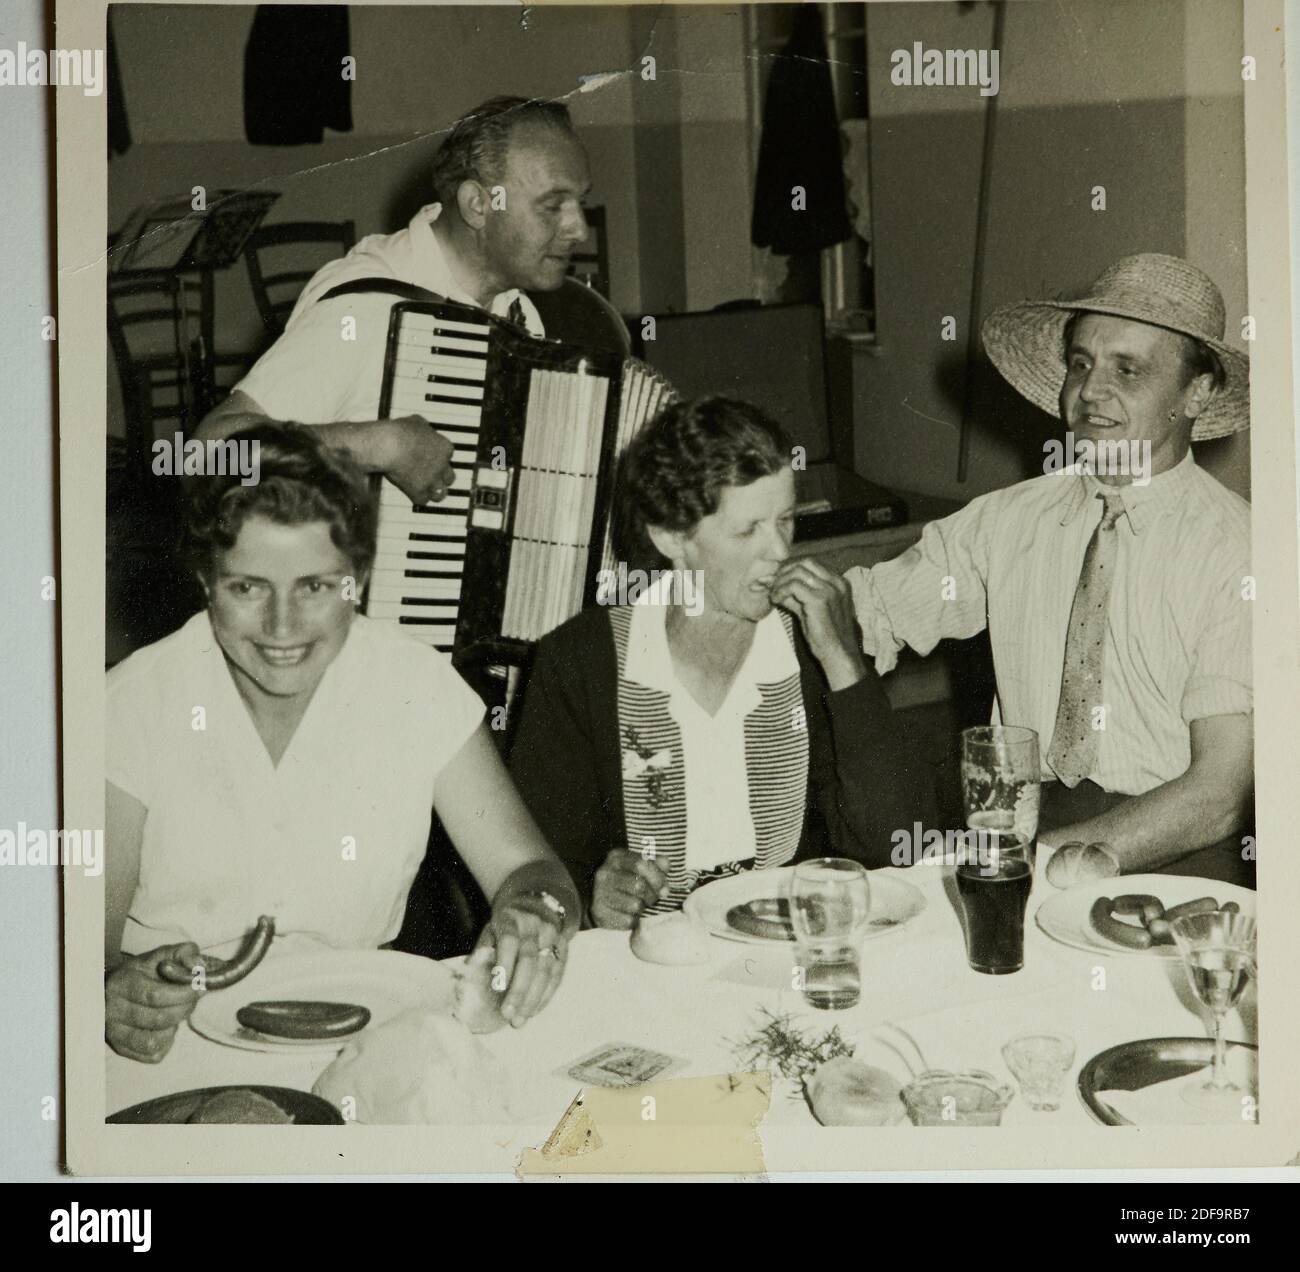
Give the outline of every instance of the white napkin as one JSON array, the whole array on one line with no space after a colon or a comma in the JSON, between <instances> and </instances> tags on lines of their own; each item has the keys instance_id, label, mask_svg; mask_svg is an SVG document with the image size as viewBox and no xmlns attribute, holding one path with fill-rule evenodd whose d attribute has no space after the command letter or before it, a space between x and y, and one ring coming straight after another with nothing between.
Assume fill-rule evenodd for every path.
<instances>
[{"instance_id":1,"label":"white napkin","mask_svg":"<svg viewBox=\"0 0 1300 1272\"><path fill-rule=\"evenodd\" d=\"M419 1008L406 1011L351 1042L318 1078L313 1091L344 1111L345 1116L365 1124L503 1124L512 1122L513 1080L509 1072L483 1043L455 1019Z\"/></svg>"}]
</instances>

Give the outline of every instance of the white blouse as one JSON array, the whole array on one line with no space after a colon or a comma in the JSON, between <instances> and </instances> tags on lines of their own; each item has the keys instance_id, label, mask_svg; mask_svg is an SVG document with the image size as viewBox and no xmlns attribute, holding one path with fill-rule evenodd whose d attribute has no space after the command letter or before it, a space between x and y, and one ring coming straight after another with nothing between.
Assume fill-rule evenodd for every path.
<instances>
[{"instance_id":1,"label":"white blouse","mask_svg":"<svg viewBox=\"0 0 1300 1272\"><path fill-rule=\"evenodd\" d=\"M275 916L278 934L300 933L339 948L375 948L397 936L409 890L426 849L435 779L478 727L485 708L442 654L381 624L356 616L343 647L327 669L279 765L273 763L234 682L205 610L168 637L137 652L108 673L106 778L147 807L138 882L121 948L131 954L187 939L210 951L236 943L261 915Z\"/></svg>"}]
</instances>

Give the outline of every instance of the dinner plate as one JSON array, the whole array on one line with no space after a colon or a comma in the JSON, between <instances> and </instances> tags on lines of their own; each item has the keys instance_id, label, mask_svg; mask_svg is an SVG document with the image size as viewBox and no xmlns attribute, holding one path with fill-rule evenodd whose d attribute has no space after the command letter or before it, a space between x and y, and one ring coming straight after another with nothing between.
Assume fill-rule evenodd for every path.
<instances>
[{"instance_id":1,"label":"dinner plate","mask_svg":"<svg viewBox=\"0 0 1300 1272\"><path fill-rule=\"evenodd\" d=\"M436 962L416 956L381 950L345 951L323 949L318 953L291 956L280 960L268 959L245 979L228 989L208 992L200 1000L190 1018L191 1028L211 1041L248 1050L274 1053L337 1052L365 1030L330 1039L287 1039L261 1034L238 1024L237 1010L253 1002L290 1000L346 1003L367 1007L372 1015L366 1028L378 1027L409 1008L422 1006L432 1010L450 1010L453 1002L453 984L450 971Z\"/></svg>"},{"instance_id":2,"label":"dinner plate","mask_svg":"<svg viewBox=\"0 0 1300 1272\"><path fill-rule=\"evenodd\" d=\"M1146 1039L1128 1042L1110 1048L1093 1057L1081 1069L1077 1084L1080 1097L1091 1115L1102 1124L1111 1126L1136 1125L1099 1096L1105 1091L1135 1091L1205 1069L1213 1063L1214 1041L1202 1037ZM1247 1043L1227 1042L1228 1065L1253 1062L1257 1056L1257 1048Z\"/></svg>"},{"instance_id":3,"label":"dinner plate","mask_svg":"<svg viewBox=\"0 0 1300 1272\"><path fill-rule=\"evenodd\" d=\"M747 944L762 945L789 944L793 941L738 932L727 924L727 913L736 906L759 900L788 897L794 866L768 870L752 870L710 882L692 893L682 908L715 936ZM921 913L927 903L923 894L911 884L893 877L871 873L868 877L870 904L866 939L874 939L896 930Z\"/></svg>"},{"instance_id":4,"label":"dinner plate","mask_svg":"<svg viewBox=\"0 0 1300 1272\"><path fill-rule=\"evenodd\" d=\"M337 1108L322 1098L314 1094L290 1088L259 1086L221 1086L190 1090L152 1099L117 1112L106 1118L106 1122L112 1124L185 1124L209 1098L225 1092L239 1090L251 1092L273 1103L297 1125L343 1125L345 1120Z\"/></svg>"},{"instance_id":5,"label":"dinner plate","mask_svg":"<svg viewBox=\"0 0 1300 1272\"><path fill-rule=\"evenodd\" d=\"M1089 921L1090 910L1098 897L1143 894L1157 896L1166 908L1203 897L1214 897L1221 905L1229 901L1237 901L1243 913L1254 915L1256 894L1252 891L1224 882L1196 877L1158 874L1145 874L1106 878L1079 885L1051 896L1040 904L1035 915L1038 926L1047 935L1062 944L1091 952L1173 960L1181 958L1176 945L1155 945L1145 950L1138 950L1115 943L1093 930Z\"/></svg>"}]
</instances>

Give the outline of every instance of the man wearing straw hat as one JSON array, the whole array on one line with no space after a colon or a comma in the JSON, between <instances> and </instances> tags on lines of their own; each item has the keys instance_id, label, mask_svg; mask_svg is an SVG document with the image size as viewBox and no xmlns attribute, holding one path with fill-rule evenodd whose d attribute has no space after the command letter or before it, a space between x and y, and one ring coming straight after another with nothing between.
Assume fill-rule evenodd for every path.
<instances>
[{"instance_id":1,"label":"man wearing straw hat","mask_svg":"<svg viewBox=\"0 0 1300 1272\"><path fill-rule=\"evenodd\" d=\"M1242 851L1253 788L1249 505L1197 466L1189 444L1249 427L1248 359L1224 343L1224 304L1215 283L1187 261L1145 253L1123 258L1100 275L1084 299L1017 303L994 312L983 325L984 347L1006 380L1039 408L1059 416L1086 462L1046 466L1044 475L974 499L958 513L927 525L919 544L892 562L848 572L866 648L882 672L893 667L903 643L925 655L943 638L963 638L989 630L997 683L994 721L1036 729L1043 768L1042 842L1059 849L1048 866L1048 879L1060 887L1106 874L1169 870L1253 885L1253 850Z\"/></svg>"}]
</instances>

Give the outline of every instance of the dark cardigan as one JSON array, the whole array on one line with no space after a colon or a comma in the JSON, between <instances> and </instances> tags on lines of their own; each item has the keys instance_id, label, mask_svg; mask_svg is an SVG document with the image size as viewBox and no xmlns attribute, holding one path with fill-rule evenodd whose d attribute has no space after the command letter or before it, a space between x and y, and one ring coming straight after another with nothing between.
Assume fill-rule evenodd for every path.
<instances>
[{"instance_id":1,"label":"dark cardigan","mask_svg":"<svg viewBox=\"0 0 1300 1272\"><path fill-rule=\"evenodd\" d=\"M617 655L607 610L592 606L541 640L528 679L509 765L516 785L547 839L570 871L587 907L591 900L595 872L613 847L626 845L618 716ZM928 773L899 729L875 670L848 689L832 693L796 625L796 643L809 736L809 767L805 822L795 860L824 855L851 857L870 869L889 865L893 836L901 829L911 833L914 820L933 825L933 792Z\"/></svg>"}]
</instances>

